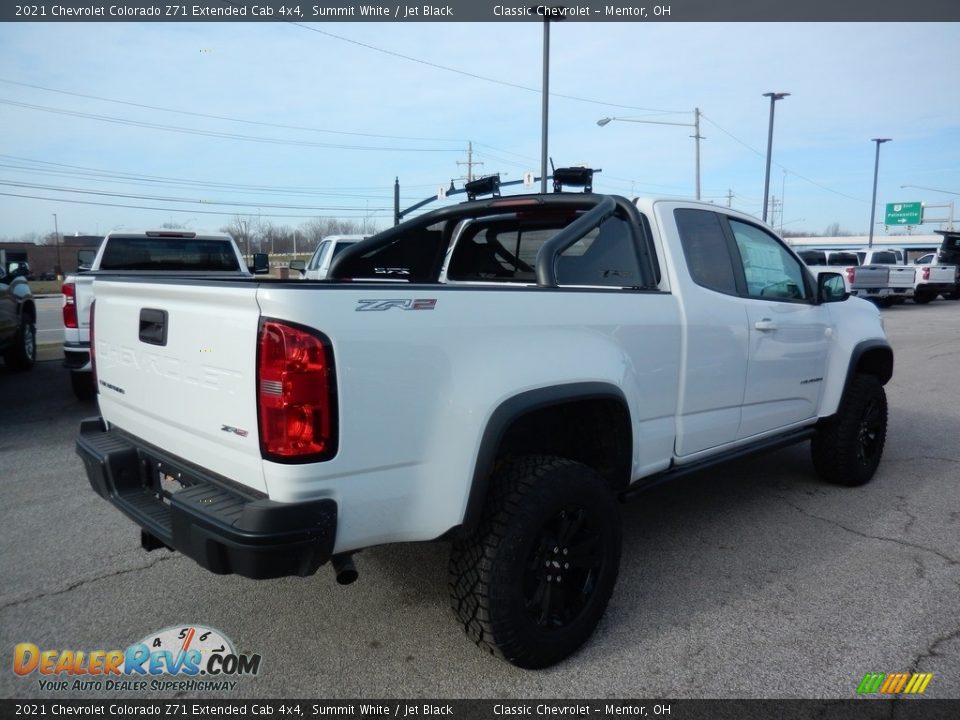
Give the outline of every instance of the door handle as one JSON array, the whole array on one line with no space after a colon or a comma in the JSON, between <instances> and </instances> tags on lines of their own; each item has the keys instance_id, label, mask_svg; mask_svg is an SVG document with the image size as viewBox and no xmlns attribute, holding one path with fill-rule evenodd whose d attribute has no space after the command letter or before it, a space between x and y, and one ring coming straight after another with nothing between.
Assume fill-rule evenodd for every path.
<instances>
[{"instance_id":1,"label":"door handle","mask_svg":"<svg viewBox=\"0 0 960 720\"><path fill-rule=\"evenodd\" d=\"M769 318L763 318L755 323L755 329L765 332L769 332L777 330L777 324Z\"/></svg>"}]
</instances>

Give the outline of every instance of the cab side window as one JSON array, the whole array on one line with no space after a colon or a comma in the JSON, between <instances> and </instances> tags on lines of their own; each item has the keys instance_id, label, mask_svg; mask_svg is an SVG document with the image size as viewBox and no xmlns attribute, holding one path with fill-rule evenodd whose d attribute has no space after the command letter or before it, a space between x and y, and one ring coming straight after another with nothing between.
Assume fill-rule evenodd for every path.
<instances>
[{"instance_id":1,"label":"cab side window","mask_svg":"<svg viewBox=\"0 0 960 720\"><path fill-rule=\"evenodd\" d=\"M804 271L796 258L787 251L777 239L758 227L729 218L728 221L738 249L746 283L747 297L767 299L801 300L806 298L807 294L804 279Z\"/></svg>"},{"instance_id":2,"label":"cab side window","mask_svg":"<svg viewBox=\"0 0 960 720\"><path fill-rule=\"evenodd\" d=\"M309 262L308 269L315 270L319 268L321 256L326 248L329 244L329 240L325 242L321 242Z\"/></svg>"},{"instance_id":3,"label":"cab side window","mask_svg":"<svg viewBox=\"0 0 960 720\"><path fill-rule=\"evenodd\" d=\"M710 290L737 296L738 291L730 252L720 219L717 214L710 211L678 208L674 213L687 266L695 283Z\"/></svg>"}]
</instances>

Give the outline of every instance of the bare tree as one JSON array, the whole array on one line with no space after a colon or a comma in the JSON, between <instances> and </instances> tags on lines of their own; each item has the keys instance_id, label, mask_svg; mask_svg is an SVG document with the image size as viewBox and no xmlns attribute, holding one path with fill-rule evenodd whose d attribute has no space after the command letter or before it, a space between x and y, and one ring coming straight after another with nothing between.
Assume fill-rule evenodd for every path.
<instances>
[{"instance_id":1,"label":"bare tree","mask_svg":"<svg viewBox=\"0 0 960 720\"><path fill-rule=\"evenodd\" d=\"M235 240L243 253L249 255L255 251L251 238L257 222L256 218L244 217L236 215L226 224L220 228L221 231L230 234Z\"/></svg>"}]
</instances>

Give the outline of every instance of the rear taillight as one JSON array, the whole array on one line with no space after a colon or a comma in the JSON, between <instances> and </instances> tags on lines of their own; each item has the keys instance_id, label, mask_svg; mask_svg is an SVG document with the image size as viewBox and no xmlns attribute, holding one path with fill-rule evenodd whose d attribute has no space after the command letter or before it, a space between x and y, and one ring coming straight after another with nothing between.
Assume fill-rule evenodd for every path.
<instances>
[{"instance_id":1,"label":"rear taillight","mask_svg":"<svg viewBox=\"0 0 960 720\"><path fill-rule=\"evenodd\" d=\"M64 327L74 329L78 328L77 310L76 301L76 291L74 283L64 283L62 287L62 293L64 297L64 304L62 308Z\"/></svg>"},{"instance_id":2,"label":"rear taillight","mask_svg":"<svg viewBox=\"0 0 960 720\"><path fill-rule=\"evenodd\" d=\"M263 319L258 327L257 386L259 433L262 454L265 458L280 462L303 462L325 460L335 456L337 449L337 414L333 352L329 340L318 332L283 322Z\"/></svg>"},{"instance_id":3,"label":"rear taillight","mask_svg":"<svg viewBox=\"0 0 960 720\"><path fill-rule=\"evenodd\" d=\"M847 267L846 272L847 282L852 284L854 281L855 271L855 267Z\"/></svg>"},{"instance_id":4,"label":"rear taillight","mask_svg":"<svg viewBox=\"0 0 960 720\"><path fill-rule=\"evenodd\" d=\"M90 357L92 378L94 392L98 392L98 383L96 369L95 344L95 312L96 300L91 302L90 310L89 331Z\"/></svg>"},{"instance_id":5,"label":"rear taillight","mask_svg":"<svg viewBox=\"0 0 960 720\"><path fill-rule=\"evenodd\" d=\"M927 282L930 278L930 269L929 267L926 267L922 268L922 279Z\"/></svg>"}]
</instances>

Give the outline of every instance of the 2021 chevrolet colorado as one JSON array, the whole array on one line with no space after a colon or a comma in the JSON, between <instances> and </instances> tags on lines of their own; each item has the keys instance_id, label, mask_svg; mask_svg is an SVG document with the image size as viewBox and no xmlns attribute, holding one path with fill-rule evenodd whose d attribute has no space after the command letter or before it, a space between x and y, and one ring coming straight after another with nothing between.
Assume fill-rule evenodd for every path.
<instances>
[{"instance_id":1,"label":"2021 chevrolet colorado","mask_svg":"<svg viewBox=\"0 0 960 720\"><path fill-rule=\"evenodd\" d=\"M892 375L893 357L875 305L846 295L842 276L824 272L815 282L800 259L768 228L748 215L702 203L563 193L476 200L426 214L351 246L336 257L327 281L97 278L92 344L101 416L83 423L77 446L93 488L141 527L144 547L173 547L212 571L256 578L311 574L331 560L341 582L356 579L351 554L387 542L452 540L448 589L455 614L476 644L522 667L543 667L563 659L587 640L604 612L618 576L622 534L617 499L731 458L810 439L815 467L828 482L858 486L874 476L884 447L887 419L884 385Z\"/></svg>"}]
</instances>

